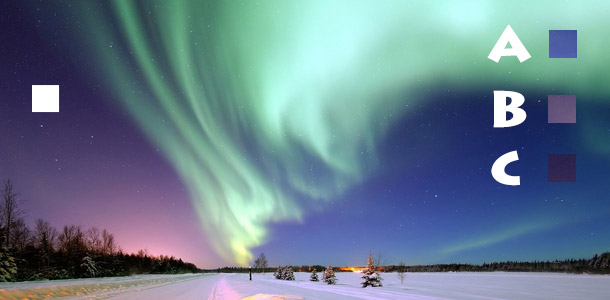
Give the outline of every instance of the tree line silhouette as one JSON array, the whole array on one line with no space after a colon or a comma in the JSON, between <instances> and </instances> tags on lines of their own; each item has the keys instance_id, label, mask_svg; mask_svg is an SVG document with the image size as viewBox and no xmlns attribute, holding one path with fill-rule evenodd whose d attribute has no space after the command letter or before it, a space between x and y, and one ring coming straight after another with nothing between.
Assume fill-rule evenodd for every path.
<instances>
[{"instance_id":1,"label":"tree line silhouette","mask_svg":"<svg viewBox=\"0 0 610 300\"><path fill-rule=\"evenodd\" d=\"M77 225L66 225L58 230L42 219L38 219L32 229L27 226L24 221L25 212L20 208L17 195L10 180L6 180L4 184L0 209L0 281L13 281L118 276L137 274L161 274L192 273L200 271L194 264L183 261L172 256L152 256L145 250L141 250L134 254L124 253L115 241L114 235L106 230L93 227L87 229Z\"/></svg>"},{"instance_id":2,"label":"tree line silhouette","mask_svg":"<svg viewBox=\"0 0 610 300\"><path fill-rule=\"evenodd\" d=\"M551 272L587 274L610 274L610 252L606 252L601 254L596 254L590 259L572 259L548 261L540 261L528 262L512 261L485 263L480 265L455 263L451 264L415 265L408 266L404 265L388 265L376 267L378 271L385 272L492 272L496 271L513 272ZM205 272L232 273L248 273L248 267L225 267L217 269L201 270ZM298 272L310 272L315 269L318 272L326 269L320 265L311 266L303 265L301 266L287 266ZM259 272L272 272L277 269L272 267L268 267L263 269L256 268L252 271ZM336 267L335 272L352 272L344 267Z\"/></svg>"},{"instance_id":3,"label":"tree line silhouette","mask_svg":"<svg viewBox=\"0 0 610 300\"><path fill-rule=\"evenodd\" d=\"M465 264L445 264L425 265L405 266L407 272L490 272L494 271L517 272L550 272L600 274L610 274L610 252L600 254L596 254L590 259L572 259L548 261L540 261L528 262L512 261L485 263L481 265ZM386 271L390 272L398 269L398 266L386 266Z\"/></svg>"}]
</instances>

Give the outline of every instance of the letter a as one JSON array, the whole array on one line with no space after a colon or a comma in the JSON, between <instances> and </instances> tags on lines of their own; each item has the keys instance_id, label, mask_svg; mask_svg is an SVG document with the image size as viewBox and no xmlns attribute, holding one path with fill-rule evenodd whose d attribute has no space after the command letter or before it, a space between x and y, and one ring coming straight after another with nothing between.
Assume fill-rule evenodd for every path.
<instances>
[{"instance_id":1,"label":"letter a","mask_svg":"<svg viewBox=\"0 0 610 300\"><path fill-rule=\"evenodd\" d=\"M493 178L498 182L505 185L517 186L520 185L520 176L513 176L506 174L505 169L508 164L515 161L519 160L518 156L517 151L513 151L503 155L496 160L492 166L491 171Z\"/></svg>"},{"instance_id":2,"label":"letter a","mask_svg":"<svg viewBox=\"0 0 610 300\"><path fill-rule=\"evenodd\" d=\"M523 62L531 57L531 56L522 43L516 34L513 30L509 24L500 37L492 50L489 55L488 58L498 63L501 57L506 56L517 56L520 62ZM511 44L512 48L506 48L507 43Z\"/></svg>"},{"instance_id":3,"label":"letter a","mask_svg":"<svg viewBox=\"0 0 610 300\"><path fill-rule=\"evenodd\" d=\"M517 126L518 125L525 121L527 115L525 111L519 107L523 104L525 100L523 95L519 93L511 91L493 91L494 95L494 128L501 128ZM513 116L511 120L506 120L506 112L511 112ZM507 97L512 99L510 104L506 106L506 101Z\"/></svg>"}]
</instances>

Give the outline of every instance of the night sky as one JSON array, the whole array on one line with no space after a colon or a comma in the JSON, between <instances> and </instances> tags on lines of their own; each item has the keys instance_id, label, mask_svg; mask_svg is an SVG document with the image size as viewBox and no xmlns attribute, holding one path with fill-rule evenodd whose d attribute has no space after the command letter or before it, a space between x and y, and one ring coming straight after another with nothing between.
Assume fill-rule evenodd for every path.
<instances>
[{"instance_id":1,"label":"night sky","mask_svg":"<svg viewBox=\"0 0 610 300\"><path fill-rule=\"evenodd\" d=\"M125 252L146 248L150 253L174 255L204 268L248 264L262 251L272 264L363 265L369 252L382 254L387 263L425 264L454 262L475 263L505 260L540 260L589 257L610 249L610 53L610 5L603 1L522 1L409 2L403 1L112 1L5 1L0 4L0 178L13 180L30 224L40 217L57 227L70 224L109 229ZM493 128L493 90L517 91L525 95L526 122L512 128ZM503 57L498 64L486 58L506 26L510 24L533 58L521 63L514 57ZM547 95L576 94L576 124L548 124ZM577 154L577 182L548 182L548 154ZM549 30L578 30L577 58L549 58ZM60 85L60 113L32 113L32 84ZM509 165L506 173L521 176L521 186L506 186L495 181L489 172L496 158L517 149L520 160Z\"/></svg>"}]
</instances>

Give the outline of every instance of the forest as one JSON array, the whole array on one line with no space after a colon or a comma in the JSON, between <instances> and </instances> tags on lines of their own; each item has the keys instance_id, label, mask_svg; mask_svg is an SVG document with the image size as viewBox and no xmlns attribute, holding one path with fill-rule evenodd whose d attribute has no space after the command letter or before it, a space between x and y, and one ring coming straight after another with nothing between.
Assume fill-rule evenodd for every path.
<instances>
[{"instance_id":1,"label":"forest","mask_svg":"<svg viewBox=\"0 0 610 300\"><path fill-rule=\"evenodd\" d=\"M610 274L610 252L604 253L595 255L590 259L572 259L548 261L536 261L530 262L512 261L484 263L479 265L473 264L445 264L425 265L405 266L407 272L491 272L495 271L514 272L553 272L587 274ZM388 272L396 270L398 266L383 267Z\"/></svg>"},{"instance_id":2,"label":"forest","mask_svg":"<svg viewBox=\"0 0 610 300\"><path fill-rule=\"evenodd\" d=\"M32 228L28 227L24 220L26 212L21 209L18 196L10 180L6 180L3 187L0 211L0 281L14 281L122 276L137 274L170 274L199 272L198 268L193 264L171 256L151 256L145 249L133 254L124 253L116 242L114 235L106 230L94 227L90 228L84 228L78 225L66 225L58 230L42 219L38 219Z\"/></svg>"}]
</instances>

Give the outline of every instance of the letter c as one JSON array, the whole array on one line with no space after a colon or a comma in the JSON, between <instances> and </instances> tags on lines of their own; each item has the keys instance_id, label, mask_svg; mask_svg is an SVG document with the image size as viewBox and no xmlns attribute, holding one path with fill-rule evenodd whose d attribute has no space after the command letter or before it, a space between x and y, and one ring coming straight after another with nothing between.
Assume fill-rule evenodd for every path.
<instances>
[{"instance_id":1,"label":"letter c","mask_svg":"<svg viewBox=\"0 0 610 300\"><path fill-rule=\"evenodd\" d=\"M516 149L515 151L509 152L503 155L496 160L492 166L491 171L493 178L498 182L505 185L517 186L520 185L520 176L512 176L505 173L505 167L510 163L519 160L518 155Z\"/></svg>"}]
</instances>

